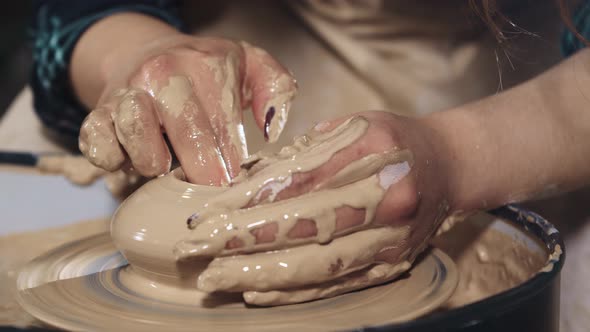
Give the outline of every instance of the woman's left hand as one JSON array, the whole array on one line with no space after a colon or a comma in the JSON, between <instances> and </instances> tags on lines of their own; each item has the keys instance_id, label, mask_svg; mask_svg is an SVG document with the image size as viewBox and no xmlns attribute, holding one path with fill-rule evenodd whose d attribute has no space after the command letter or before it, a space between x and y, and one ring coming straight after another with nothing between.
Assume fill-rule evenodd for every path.
<instances>
[{"instance_id":1,"label":"woman's left hand","mask_svg":"<svg viewBox=\"0 0 590 332\"><path fill-rule=\"evenodd\" d=\"M443 219L448 215L450 206L447 174L449 155L445 142L432 127L420 119L405 118L384 112L364 112L348 120L342 119L318 125L308 134L277 154L252 158L243 165L244 171L230 189L210 200L206 206L189 219L190 236L176 245L176 253L180 260L198 257L214 258L199 278L198 288L210 292L217 291L244 292L245 302L260 305L273 305L307 301L327 297L389 281L408 269L416 256L423 250Z\"/></svg>"}]
</instances>

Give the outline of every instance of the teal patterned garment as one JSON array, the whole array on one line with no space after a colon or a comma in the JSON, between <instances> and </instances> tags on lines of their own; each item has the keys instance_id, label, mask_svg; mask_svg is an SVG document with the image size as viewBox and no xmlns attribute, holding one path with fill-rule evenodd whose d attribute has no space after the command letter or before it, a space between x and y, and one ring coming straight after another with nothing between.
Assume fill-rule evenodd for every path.
<instances>
[{"instance_id":1,"label":"teal patterned garment","mask_svg":"<svg viewBox=\"0 0 590 332\"><path fill-rule=\"evenodd\" d=\"M586 0L581 3L579 7L576 11L572 19L575 27L581 35L590 40L590 0ZM585 47L584 42L580 40L569 30L565 30L563 35L562 42L562 52L566 57Z\"/></svg>"},{"instance_id":2,"label":"teal patterned garment","mask_svg":"<svg viewBox=\"0 0 590 332\"><path fill-rule=\"evenodd\" d=\"M69 64L74 46L84 31L101 18L120 12L136 12L146 14L160 19L178 28L182 28L182 23L178 15L178 1L132 1L94 0L88 1L49 0L45 1L34 1L35 15L33 19L30 34L33 51L33 70L31 74L31 85L34 97L34 108L39 117L46 126L59 132L59 134L77 138L79 130L87 111L74 94L69 78Z\"/></svg>"}]
</instances>

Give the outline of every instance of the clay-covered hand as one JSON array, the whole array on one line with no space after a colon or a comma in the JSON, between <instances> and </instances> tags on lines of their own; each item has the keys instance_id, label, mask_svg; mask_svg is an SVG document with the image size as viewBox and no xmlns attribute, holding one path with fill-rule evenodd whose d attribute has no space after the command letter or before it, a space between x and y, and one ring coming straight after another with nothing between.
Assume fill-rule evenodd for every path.
<instances>
[{"instance_id":1,"label":"clay-covered hand","mask_svg":"<svg viewBox=\"0 0 590 332\"><path fill-rule=\"evenodd\" d=\"M242 124L242 111L251 106L257 124L269 141L275 141L283 129L292 99L297 89L295 81L288 71L263 50L244 43L237 43L222 39L182 36L156 41L137 53L132 63L119 64L120 71L109 79L96 107L88 116L82 125L79 141L80 149L92 163L109 171L130 167L144 176L156 176L169 171L171 164L171 155L164 137L165 133L189 181L193 183L216 185L229 183L234 176L238 174L240 162L247 156L246 144Z\"/></svg>"},{"instance_id":2,"label":"clay-covered hand","mask_svg":"<svg viewBox=\"0 0 590 332\"><path fill-rule=\"evenodd\" d=\"M300 302L326 297L392 280L410 267L414 259L426 246L428 240L448 213L446 172L445 147L435 131L419 119L402 118L386 112L365 112L350 118L319 124L308 134L296 139L293 145L283 148L278 154L252 157L243 163L243 171L235 180L231 188L211 200L188 220L190 235L175 246L178 259L214 258L199 278L198 287L209 292L218 291L243 292L246 302L259 305L273 305Z\"/></svg>"}]
</instances>

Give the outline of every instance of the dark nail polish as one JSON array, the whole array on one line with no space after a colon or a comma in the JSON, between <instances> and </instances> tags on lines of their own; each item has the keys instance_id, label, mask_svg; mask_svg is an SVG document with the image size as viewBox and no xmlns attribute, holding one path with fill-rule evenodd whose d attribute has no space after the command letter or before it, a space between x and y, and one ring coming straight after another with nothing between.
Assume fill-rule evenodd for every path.
<instances>
[{"instance_id":1,"label":"dark nail polish","mask_svg":"<svg viewBox=\"0 0 590 332\"><path fill-rule=\"evenodd\" d=\"M197 218L198 220L199 215L196 213L195 213L189 217L186 222L187 222L187 227L190 229L194 229L195 225L193 223Z\"/></svg>"},{"instance_id":2,"label":"dark nail polish","mask_svg":"<svg viewBox=\"0 0 590 332\"><path fill-rule=\"evenodd\" d=\"M275 110L274 106L272 107L270 107L266 114L265 118L264 131L264 137L267 142L269 139L269 131L271 122L275 114Z\"/></svg>"}]
</instances>

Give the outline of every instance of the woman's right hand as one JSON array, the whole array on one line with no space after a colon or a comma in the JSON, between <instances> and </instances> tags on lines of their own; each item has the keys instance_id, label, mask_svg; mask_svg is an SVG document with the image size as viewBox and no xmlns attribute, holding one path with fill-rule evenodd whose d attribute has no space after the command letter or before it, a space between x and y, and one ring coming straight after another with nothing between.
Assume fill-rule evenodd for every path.
<instances>
[{"instance_id":1,"label":"woman's right hand","mask_svg":"<svg viewBox=\"0 0 590 332\"><path fill-rule=\"evenodd\" d=\"M153 42L135 55L132 61L111 66L119 69L110 75L96 107L86 118L80 131L79 146L83 154L94 164L109 171L130 167L142 175L150 177L159 175L169 171L171 164L171 154L163 135L165 133L189 181L197 184L220 185L227 184L239 173L241 161L248 156L242 123L242 111L251 105L256 122L268 141L277 141L287 119L291 101L297 90L296 82L290 73L266 52L250 45L217 38L202 38L180 35Z\"/></svg>"},{"instance_id":2,"label":"woman's right hand","mask_svg":"<svg viewBox=\"0 0 590 332\"><path fill-rule=\"evenodd\" d=\"M305 136L296 139L293 145L284 147L278 154L251 157L244 165L244 171L231 188L208 200L205 207L195 207L195 213L187 221L191 231L175 246L177 259L192 261L199 258L213 259L199 276L198 287L207 292L243 292L245 301L257 305L274 305L301 302L328 297L392 280L410 267L415 258L425 247L445 217L456 210L449 177L454 164L446 136L441 135L438 127L423 119L401 117L387 112L364 112L352 117L337 119L319 124Z\"/></svg>"}]
</instances>

